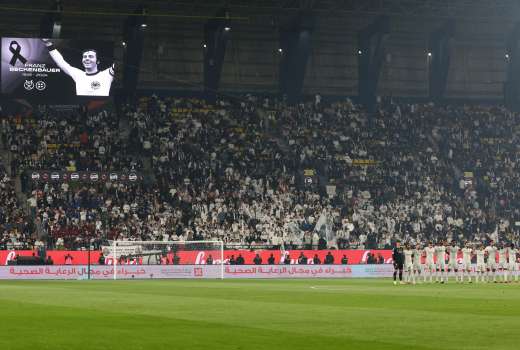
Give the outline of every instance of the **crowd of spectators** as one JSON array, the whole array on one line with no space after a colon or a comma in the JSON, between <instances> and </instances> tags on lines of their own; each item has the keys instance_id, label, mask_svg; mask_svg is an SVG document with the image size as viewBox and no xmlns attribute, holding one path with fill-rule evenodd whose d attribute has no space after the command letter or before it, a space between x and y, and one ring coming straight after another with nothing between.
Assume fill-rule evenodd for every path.
<instances>
[{"instance_id":1,"label":"crowd of spectators","mask_svg":"<svg viewBox=\"0 0 520 350\"><path fill-rule=\"evenodd\" d=\"M34 247L35 243L42 243L36 241L31 233L31 227L25 216L17 198L13 179L11 178L6 165L0 157L0 249L23 249Z\"/></svg>"},{"instance_id":2,"label":"crowd of spectators","mask_svg":"<svg viewBox=\"0 0 520 350\"><path fill-rule=\"evenodd\" d=\"M436 106L432 104L381 104L375 114L369 114L348 100L325 104L319 95L312 101L289 107L281 100L247 96L238 100L218 101L211 105L199 99L149 97L122 107L119 118L112 112L64 114L41 110L35 118L2 117L3 140L12 157L10 177L3 171L6 185L18 174L25 176L23 190L28 198L26 216L21 215L12 184L8 197L2 203L0 214L4 226L18 224L17 228L4 229L4 237L31 237L33 244L41 239L54 248L84 248L90 240L96 247L111 239L146 240L188 240L221 239L230 247L255 245L321 248L389 248L397 238L412 243L444 239L483 241L491 238L518 243L520 216L518 185L520 116L497 106ZM26 176L33 169L118 171L142 170L146 181L135 183L102 182L93 184L33 183ZM120 117L128 121L130 132L126 142L119 126Z\"/></svg>"},{"instance_id":3,"label":"crowd of spectators","mask_svg":"<svg viewBox=\"0 0 520 350\"><path fill-rule=\"evenodd\" d=\"M35 182L31 180L30 174L36 170L63 171L138 171L143 167L139 157L134 157L127 152L128 144L122 141L119 128L119 121L114 112L107 110L91 113L84 111L68 112L40 109L32 117L6 116L2 119L2 137L11 159L11 177L21 176L21 189L27 197L25 220L28 224L30 235L36 243L43 241L53 248L61 249L70 248L74 249L85 248L90 240L98 248L107 238L111 231L107 231L108 227L116 227L120 213L114 210L107 214L105 202L120 204L119 209L125 215L129 213L125 204L135 203L143 191L136 186L109 183L97 184L74 184L67 182Z\"/></svg>"}]
</instances>

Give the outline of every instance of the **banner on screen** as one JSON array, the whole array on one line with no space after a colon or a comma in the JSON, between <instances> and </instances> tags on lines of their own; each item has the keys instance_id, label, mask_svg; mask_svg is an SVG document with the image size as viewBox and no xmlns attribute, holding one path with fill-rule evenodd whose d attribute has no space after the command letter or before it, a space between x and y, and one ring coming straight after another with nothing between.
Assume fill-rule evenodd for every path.
<instances>
[{"instance_id":1,"label":"banner on screen","mask_svg":"<svg viewBox=\"0 0 520 350\"><path fill-rule=\"evenodd\" d=\"M78 172L72 171L62 171L40 170L30 172L30 179L35 182L63 182L94 183L99 182L103 183L108 182L139 182L143 180L143 174L136 172L102 172L92 171L88 172L82 171Z\"/></svg>"},{"instance_id":2,"label":"banner on screen","mask_svg":"<svg viewBox=\"0 0 520 350\"><path fill-rule=\"evenodd\" d=\"M393 272L393 265L362 265L344 266L338 265L300 265L296 266L268 265L259 266L255 265L224 266L224 278L262 278L266 279L283 278L356 278L379 277L390 277ZM130 265L126 266L118 266L116 275L118 279L153 279L206 278L220 278L222 273L221 266L213 265ZM80 265L76 266L0 266L0 279L57 279L64 280L85 279L88 275L88 266ZM91 266L90 273L90 279L112 279L114 275L113 266Z\"/></svg>"},{"instance_id":3,"label":"banner on screen","mask_svg":"<svg viewBox=\"0 0 520 350\"><path fill-rule=\"evenodd\" d=\"M23 98L32 97L45 98L49 100L70 101L82 96L93 97L109 97L114 77L114 66L113 43L101 41L85 40L22 38L4 37L1 41L1 92L14 97Z\"/></svg>"}]
</instances>

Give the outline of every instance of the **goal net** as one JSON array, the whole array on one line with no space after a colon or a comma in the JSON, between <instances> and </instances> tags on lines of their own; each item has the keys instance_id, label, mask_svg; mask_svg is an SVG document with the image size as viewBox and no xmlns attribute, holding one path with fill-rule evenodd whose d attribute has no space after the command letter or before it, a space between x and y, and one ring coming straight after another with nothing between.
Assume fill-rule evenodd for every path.
<instances>
[{"instance_id":1,"label":"goal net","mask_svg":"<svg viewBox=\"0 0 520 350\"><path fill-rule=\"evenodd\" d=\"M103 251L107 264L113 265L113 279L142 278L188 278L193 277L224 278L224 247L222 241L113 241L107 246L103 247Z\"/></svg>"}]
</instances>

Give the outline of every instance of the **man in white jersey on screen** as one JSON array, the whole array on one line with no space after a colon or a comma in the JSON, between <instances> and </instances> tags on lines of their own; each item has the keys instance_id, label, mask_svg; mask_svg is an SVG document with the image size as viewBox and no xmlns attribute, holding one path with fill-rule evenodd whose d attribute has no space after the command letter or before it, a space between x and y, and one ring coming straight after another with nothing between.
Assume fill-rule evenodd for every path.
<instances>
[{"instance_id":1,"label":"man in white jersey on screen","mask_svg":"<svg viewBox=\"0 0 520 350\"><path fill-rule=\"evenodd\" d=\"M87 49L82 52L82 62L84 70L76 68L67 63L61 54L53 45L49 39L41 39L48 49L51 57L59 68L73 79L76 85L76 96L109 96L110 90L114 77L114 65L102 71L97 68L100 63L97 51L93 49Z\"/></svg>"},{"instance_id":2,"label":"man in white jersey on screen","mask_svg":"<svg viewBox=\"0 0 520 350\"><path fill-rule=\"evenodd\" d=\"M459 281L458 270L458 265L457 256L460 249L457 245L455 240L452 240L450 245L447 250L449 255L448 266L448 273L446 278L446 282L448 282L449 278L449 274L453 271L457 283Z\"/></svg>"},{"instance_id":3,"label":"man in white jersey on screen","mask_svg":"<svg viewBox=\"0 0 520 350\"><path fill-rule=\"evenodd\" d=\"M511 283L513 280L518 283L518 265L517 258L518 250L515 246L514 243L511 243L508 252L508 261Z\"/></svg>"},{"instance_id":4,"label":"man in white jersey on screen","mask_svg":"<svg viewBox=\"0 0 520 350\"><path fill-rule=\"evenodd\" d=\"M472 265L471 261L472 259L473 249L470 247L469 242L466 242L465 247L461 249L462 253L462 274L461 278L463 283L464 277L465 274L468 278L468 282L472 284L472 279L471 275Z\"/></svg>"},{"instance_id":5,"label":"man in white jersey on screen","mask_svg":"<svg viewBox=\"0 0 520 350\"><path fill-rule=\"evenodd\" d=\"M475 252L476 258L476 282L478 283L480 279L481 282L485 282L487 278L486 274L487 268L485 260L486 252L483 244L481 243Z\"/></svg>"},{"instance_id":6,"label":"man in white jersey on screen","mask_svg":"<svg viewBox=\"0 0 520 350\"><path fill-rule=\"evenodd\" d=\"M445 277L444 275L446 271L445 256L446 252L446 248L443 242L439 241L435 247L436 261L436 267L437 273L436 278L436 282L444 283L445 281Z\"/></svg>"},{"instance_id":7,"label":"man in white jersey on screen","mask_svg":"<svg viewBox=\"0 0 520 350\"><path fill-rule=\"evenodd\" d=\"M432 242L430 240L427 247L425 247L424 251L426 255L426 261L425 268L428 270L429 274L429 282L432 283L433 281L433 276L436 272L435 255L435 249ZM426 283L426 274L424 271L424 280Z\"/></svg>"},{"instance_id":8,"label":"man in white jersey on screen","mask_svg":"<svg viewBox=\"0 0 520 350\"><path fill-rule=\"evenodd\" d=\"M405 282L409 284L413 282L413 284L415 284L415 280L414 269L413 260L414 250L412 249L411 248L409 244L405 244L404 255L404 262L405 278Z\"/></svg>"},{"instance_id":9,"label":"man in white jersey on screen","mask_svg":"<svg viewBox=\"0 0 520 350\"><path fill-rule=\"evenodd\" d=\"M493 240L491 240L489 244L485 249L487 257L487 265L488 275L490 274L492 277L494 283L497 283L496 276L497 265L496 262L496 255L498 250ZM488 282L491 282L491 278L488 278Z\"/></svg>"},{"instance_id":10,"label":"man in white jersey on screen","mask_svg":"<svg viewBox=\"0 0 520 350\"><path fill-rule=\"evenodd\" d=\"M506 244L502 243L499 245L498 256L498 262L497 269L502 277L501 281L502 283L506 283L508 279L508 273L509 271L508 267L507 258L508 248Z\"/></svg>"}]
</instances>

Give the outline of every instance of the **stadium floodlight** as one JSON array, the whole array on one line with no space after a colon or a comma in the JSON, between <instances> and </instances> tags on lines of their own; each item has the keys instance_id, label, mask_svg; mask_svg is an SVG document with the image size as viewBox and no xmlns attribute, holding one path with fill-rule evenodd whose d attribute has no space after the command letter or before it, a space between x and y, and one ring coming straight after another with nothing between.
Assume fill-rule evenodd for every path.
<instances>
[{"instance_id":1,"label":"stadium floodlight","mask_svg":"<svg viewBox=\"0 0 520 350\"><path fill-rule=\"evenodd\" d=\"M48 12L43 15L40 22L40 37L45 38L53 38L55 39L60 38L61 34L62 26L62 17L63 7L60 0L55 0L50 7Z\"/></svg>"},{"instance_id":2,"label":"stadium floodlight","mask_svg":"<svg viewBox=\"0 0 520 350\"><path fill-rule=\"evenodd\" d=\"M142 29L146 29L147 27L146 18L147 12L147 8L144 2L139 5L135 12L141 15L139 16L137 16L137 23L140 23L140 28Z\"/></svg>"},{"instance_id":3,"label":"stadium floodlight","mask_svg":"<svg viewBox=\"0 0 520 350\"><path fill-rule=\"evenodd\" d=\"M134 278L134 275L122 274L119 270L123 270L123 265L140 265L145 266L156 265L165 266L158 274L148 276L151 278L173 278L178 276L178 271L172 271L168 272L167 265L182 265L188 267L192 267L202 274L198 277L224 278L224 242L214 240L212 241L113 241L110 245L101 247L107 263L113 266L113 280ZM206 272L203 272L203 265L212 265L212 267L207 267Z\"/></svg>"},{"instance_id":4,"label":"stadium floodlight","mask_svg":"<svg viewBox=\"0 0 520 350\"><path fill-rule=\"evenodd\" d=\"M427 55L428 57L432 57L432 53L430 52L428 52Z\"/></svg>"}]
</instances>

